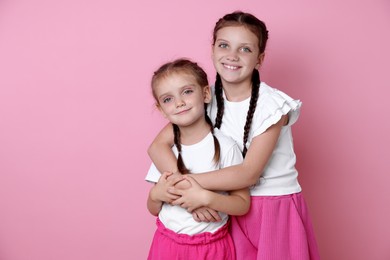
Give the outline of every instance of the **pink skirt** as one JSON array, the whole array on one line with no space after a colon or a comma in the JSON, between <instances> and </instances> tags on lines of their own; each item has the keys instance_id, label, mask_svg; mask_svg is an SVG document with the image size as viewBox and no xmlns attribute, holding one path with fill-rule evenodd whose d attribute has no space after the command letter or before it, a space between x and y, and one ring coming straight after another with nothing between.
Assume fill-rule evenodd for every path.
<instances>
[{"instance_id":1,"label":"pink skirt","mask_svg":"<svg viewBox=\"0 0 390 260\"><path fill-rule=\"evenodd\" d=\"M320 259L319 253L307 207L302 194L298 193L294 194L281 196L251 196L251 209L246 215L238 217L232 217L231 233L235 247L237 260L253 260L315 260Z\"/></svg>"},{"instance_id":2,"label":"pink skirt","mask_svg":"<svg viewBox=\"0 0 390 260\"><path fill-rule=\"evenodd\" d=\"M156 223L157 227L149 253L148 260L186 260L190 259L199 260L211 259L220 260L235 260L235 254L233 242L228 230L228 224L222 227L214 233L207 232L194 235L178 234L171 230L166 228L161 221L157 218Z\"/></svg>"}]
</instances>

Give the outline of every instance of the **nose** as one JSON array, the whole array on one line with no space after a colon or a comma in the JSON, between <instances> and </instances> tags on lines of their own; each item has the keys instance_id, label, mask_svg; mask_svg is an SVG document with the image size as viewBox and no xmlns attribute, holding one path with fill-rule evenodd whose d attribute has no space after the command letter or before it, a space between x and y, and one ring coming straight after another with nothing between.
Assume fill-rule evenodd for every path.
<instances>
[{"instance_id":1,"label":"nose","mask_svg":"<svg viewBox=\"0 0 390 260\"><path fill-rule=\"evenodd\" d=\"M185 106L185 102L181 99L177 99L176 103L176 107L179 108Z\"/></svg>"},{"instance_id":2,"label":"nose","mask_svg":"<svg viewBox=\"0 0 390 260\"><path fill-rule=\"evenodd\" d=\"M227 59L230 61L238 61L239 59L239 57L236 51L234 50L232 50L232 52L231 50L227 56Z\"/></svg>"}]
</instances>

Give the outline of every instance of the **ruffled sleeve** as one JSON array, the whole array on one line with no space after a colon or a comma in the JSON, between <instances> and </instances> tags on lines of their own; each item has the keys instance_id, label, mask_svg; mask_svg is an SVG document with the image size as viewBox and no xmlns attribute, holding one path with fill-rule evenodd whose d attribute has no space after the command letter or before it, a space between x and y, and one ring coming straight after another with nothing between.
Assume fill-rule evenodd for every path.
<instances>
[{"instance_id":1,"label":"ruffled sleeve","mask_svg":"<svg viewBox=\"0 0 390 260\"><path fill-rule=\"evenodd\" d=\"M253 124L253 137L261 134L266 131L269 127L273 125L279 121L283 115L289 115L289 120L288 125L290 126L294 124L297 120L299 116L302 103L300 100L296 100L279 90L270 87L264 83L261 83L260 94L258 102L258 107L256 110L254 119Z\"/></svg>"}]
</instances>

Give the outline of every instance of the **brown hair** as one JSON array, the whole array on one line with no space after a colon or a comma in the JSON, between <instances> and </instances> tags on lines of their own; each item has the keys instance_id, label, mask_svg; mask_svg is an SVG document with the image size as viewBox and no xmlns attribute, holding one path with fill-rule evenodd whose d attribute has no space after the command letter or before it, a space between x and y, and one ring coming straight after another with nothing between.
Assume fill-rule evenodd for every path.
<instances>
[{"instance_id":1,"label":"brown hair","mask_svg":"<svg viewBox=\"0 0 390 260\"><path fill-rule=\"evenodd\" d=\"M188 59L182 58L164 64L157 70L154 72L151 83L152 89L152 93L157 103L159 102L156 96L155 91L159 81L175 73L183 73L194 76L197 83L202 87L208 87L208 82L207 75L203 69L196 63ZM172 124L173 125L174 139L174 143L177 148L178 152L178 156L177 165L179 171L184 174L191 172L187 169L183 161L181 153L182 153L180 134L180 129L176 124ZM220 159L220 146L218 140L214 134L214 128L212 124L211 120L207 114L207 105L205 102L205 121L209 124L211 133L213 134L215 152L213 160L217 165Z\"/></svg>"},{"instance_id":2,"label":"brown hair","mask_svg":"<svg viewBox=\"0 0 390 260\"><path fill-rule=\"evenodd\" d=\"M243 26L256 35L258 39L259 55L264 53L268 38L268 31L264 22L263 22L251 14L238 11L226 15L217 21L213 33L213 44L215 44L217 36L217 33L220 29L231 26ZM250 103L244 128L243 145L243 156L245 157L247 150L246 144L248 139L249 131L251 127L253 116L255 111L259 94L260 78L258 70L254 68L252 76L252 89ZM217 72L215 87L215 92L217 104L217 113L215 121L215 127L220 128L224 112L223 88L220 76Z\"/></svg>"}]
</instances>

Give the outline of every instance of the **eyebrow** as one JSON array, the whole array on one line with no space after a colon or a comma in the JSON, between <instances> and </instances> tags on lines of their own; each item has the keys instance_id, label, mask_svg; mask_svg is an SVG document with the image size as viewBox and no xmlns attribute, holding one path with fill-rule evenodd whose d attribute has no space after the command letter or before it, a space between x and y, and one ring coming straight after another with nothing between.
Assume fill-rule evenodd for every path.
<instances>
[{"instance_id":1,"label":"eyebrow","mask_svg":"<svg viewBox=\"0 0 390 260\"><path fill-rule=\"evenodd\" d=\"M216 42L225 42L230 43L230 41L223 39L217 39ZM239 45L257 45L254 43L247 43L243 42L245 43L239 43Z\"/></svg>"}]
</instances>

